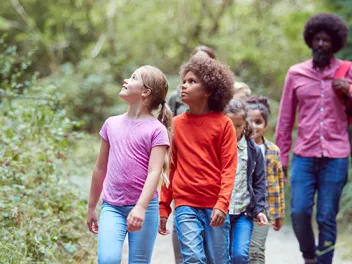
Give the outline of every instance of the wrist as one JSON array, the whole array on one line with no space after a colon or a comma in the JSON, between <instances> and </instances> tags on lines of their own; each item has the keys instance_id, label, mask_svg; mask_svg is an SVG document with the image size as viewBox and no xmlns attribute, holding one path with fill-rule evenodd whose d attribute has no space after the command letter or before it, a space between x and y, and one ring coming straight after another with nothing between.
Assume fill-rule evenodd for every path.
<instances>
[{"instance_id":1,"label":"wrist","mask_svg":"<svg viewBox=\"0 0 352 264\"><path fill-rule=\"evenodd\" d=\"M94 205L88 205L88 210L91 211L95 211L96 210L96 206Z\"/></svg>"},{"instance_id":2,"label":"wrist","mask_svg":"<svg viewBox=\"0 0 352 264\"><path fill-rule=\"evenodd\" d=\"M148 206L143 204L143 203L136 202L138 203L134 206L137 208L141 208L140 209L146 210Z\"/></svg>"}]
</instances>

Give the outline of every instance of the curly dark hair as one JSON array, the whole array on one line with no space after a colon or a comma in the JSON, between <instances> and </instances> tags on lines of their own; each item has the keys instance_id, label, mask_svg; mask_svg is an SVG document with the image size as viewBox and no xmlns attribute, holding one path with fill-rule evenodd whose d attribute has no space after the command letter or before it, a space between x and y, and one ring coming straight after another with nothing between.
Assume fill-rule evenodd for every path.
<instances>
[{"instance_id":1,"label":"curly dark hair","mask_svg":"<svg viewBox=\"0 0 352 264\"><path fill-rule=\"evenodd\" d=\"M327 13L321 13L316 15L315 15L310 18L305 25L304 32L304 39L307 45L312 49L312 41L314 36L321 31L324 31L329 34L332 40L333 53L335 53L342 49L345 45L347 40L348 33L348 29L347 25L343 19L336 15Z\"/></svg>"},{"instance_id":2,"label":"curly dark hair","mask_svg":"<svg viewBox=\"0 0 352 264\"><path fill-rule=\"evenodd\" d=\"M188 62L181 66L180 71L180 75L182 79L189 72L193 72L200 80L205 90L210 93L208 100L208 106L211 111L222 112L224 111L228 103L232 99L234 92L234 75L232 71L224 64L216 60L210 58L194 56Z\"/></svg>"}]
</instances>

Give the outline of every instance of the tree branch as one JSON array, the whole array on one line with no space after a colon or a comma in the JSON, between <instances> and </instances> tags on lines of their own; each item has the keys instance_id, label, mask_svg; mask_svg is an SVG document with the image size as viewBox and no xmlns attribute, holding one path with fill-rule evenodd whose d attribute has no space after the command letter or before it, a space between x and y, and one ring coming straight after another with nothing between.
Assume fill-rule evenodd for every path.
<instances>
[{"instance_id":1,"label":"tree branch","mask_svg":"<svg viewBox=\"0 0 352 264\"><path fill-rule=\"evenodd\" d=\"M55 55L45 41L44 42L45 38L36 24L33 20L28 14L18 0L11 0L12 5L15 10L30 29L37 37L38 40L42 43L47 54L49 58L51 69L53 70L57 69L57 64Z\"/></svg>"},{"instance_id":2,"label":"tree branch","mask_svg":"<svg viewBox=\"0 0 352 264\"><path fill-rule=\"evenodd\" d=\"M208 35L211 36L215 35L217 32L219 28L219 24L220 20L224 14L227 9L234 3L234 0L223 0L220 11L218 13L213 20L213 24L210 30Z\"/></svg>"}]
</instances>

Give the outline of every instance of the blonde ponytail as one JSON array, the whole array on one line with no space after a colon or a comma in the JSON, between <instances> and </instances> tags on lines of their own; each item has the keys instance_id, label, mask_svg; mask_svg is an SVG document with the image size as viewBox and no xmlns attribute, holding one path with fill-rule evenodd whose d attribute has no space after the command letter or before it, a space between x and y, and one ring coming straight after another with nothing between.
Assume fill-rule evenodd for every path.
<instances>
[{"instance_id":1,"label":"blonde ponytail","mask_svg":"<svg viewBox=\"0 0 352 264\"><path fill-rule=\"evenodd\" d=\"M168 82L166 77L164 73L159 69L153 66L145 65L140 68L142 80L145 87L151 90L151 94L147 99L147 103L150 111L158 110L161 104L160 111L157 118L167 129L169 141L171 146L172 138L172 119L173 115L169 107L166 103L165 100L168 90ZM164 182L167 187L170 183L169 177L170 167L170 161L172 162L171 155L171 147L167 150L167 154L164 163L162 173L162 177Z\"/></svg>"},{"instance_id":2,"label":"blonde ponytail","mask_svg":"<svg viewBox=\"0 0 352 264\"><path fill-rule=\"evenodd\" d=\"M167 154L164 163L163 167L162 176L164 182L167 187L170 185L169 172L170 174L170 162L173 162L171 157L172 149L172 121L173 115L171 110L167 104L163 100L162 104L158 117L158 119L166 128L167 129L170 146L167 151Z\"/></svg>"}]
</instances>

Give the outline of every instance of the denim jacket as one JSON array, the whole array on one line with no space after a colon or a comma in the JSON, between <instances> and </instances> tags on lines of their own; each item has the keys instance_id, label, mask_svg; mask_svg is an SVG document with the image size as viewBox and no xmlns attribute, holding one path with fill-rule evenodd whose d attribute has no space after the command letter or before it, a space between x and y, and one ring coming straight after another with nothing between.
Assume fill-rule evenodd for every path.
<instances>
[{"instance_id":1,"label":"denim jacket","mask_svg":"<svg viewBox=\"0 0 352 264\"><path fill-rule=\"evenodd\" d=\"M252 139L247 141L248 157L248 161L247 165L248 189L250 193L250 203L247 207L246 213L250 217L255 217L262 212L266 214L265 206L266 198L266 184L265 169L264 158L259 147L255 143Z\"/></svg>"}]
</instances>

